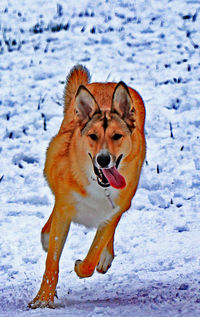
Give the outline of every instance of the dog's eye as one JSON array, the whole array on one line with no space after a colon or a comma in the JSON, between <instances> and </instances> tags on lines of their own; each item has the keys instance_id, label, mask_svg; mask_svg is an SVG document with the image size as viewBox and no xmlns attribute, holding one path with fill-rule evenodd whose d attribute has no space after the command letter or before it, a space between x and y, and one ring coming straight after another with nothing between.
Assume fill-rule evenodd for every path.
<instances>
[{"instance_id":1,"label":"dog's eye","mask_svg":"<svg viewBox=\"0 0 200 317\"><path fill-rule=\"evenodd\" d=\"M89 134L89 137L94 141L95 141L99 138L98 137L97 135L92 133L93 134Z\"/></svg>"},{"instance_id":2,"label":"dog's eye","mask_svg":"<svg viewBox=\"0 0 200 317\"><path fill-rule=\"evenodd\" d=\"M113 135L112 138L112 139L116 141L122 138L122 136L124 135L120 134L117 133Z\"/></svg>"}]
</instances>

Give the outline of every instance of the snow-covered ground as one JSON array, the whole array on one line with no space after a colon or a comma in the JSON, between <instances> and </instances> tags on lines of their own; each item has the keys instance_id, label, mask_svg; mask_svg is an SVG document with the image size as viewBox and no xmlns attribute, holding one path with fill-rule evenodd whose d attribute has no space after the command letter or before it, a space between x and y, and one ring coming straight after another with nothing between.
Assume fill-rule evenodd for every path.
<instances>
[{"instance_id":1,"label":"snow-covered ground","mask_svg":"<svg viewBox=\"0 0 200 317\"><path fill-rule=\"evenodd\" d=\"M0 0L0 195L1 199L0 220L0 316L17 317L26 316L125 316L173 316L200 316L200 127L200 0L117 0L57 1L39 0ZM43 177L43 168L46 148L51 138L57 131L62 119L63 104L62 97L65 78L71 67L80 62L90 69L93 81L117 81L122 80L140 92L145 102L147 115L146 122L147 155L139 187L131 208L123 217L117 229L115 243L116 257L107 275L94 274L91 278L80 280L73 271L74 261L85 256L93 238L95 231L73 224L60 263L60 276L58 286L58 307L54 310L28 310L27 303L36 295L44 270L45 256L40 244L40 230L51 212L53 197Z\"/></svg>"}]
</instances>

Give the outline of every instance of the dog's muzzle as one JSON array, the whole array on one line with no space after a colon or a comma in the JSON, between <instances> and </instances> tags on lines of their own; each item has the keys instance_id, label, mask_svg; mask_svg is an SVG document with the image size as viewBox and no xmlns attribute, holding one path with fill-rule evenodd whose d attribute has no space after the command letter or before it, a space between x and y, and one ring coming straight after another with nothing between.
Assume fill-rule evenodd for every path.
<instances>
[{"instance_id":1,"label":"dog's muzzle","mask_svg":"<svg viewBox=\"0 0 200 317\"><path fill-rule=\"evenodd\" d=\"M89 155L92 161L95 175L96 175L98 184L103 187L107 187L112 186L116 188L120 188L121 185L115 185L107 179L110 178L110 173L106 172L112 171L113 175L117 175L116 174L120 175L121 179L121 183L123 183L122 176L118 173L116 172L121 160L123 156L122 153L117 159L117 160L107 151L106 150L102 150L95 156L97 157L92 158L92 156L89 152ZM108 175L108 178L106 176L104 175Z\"/></svg>"},{"instance_id":2,"label":"dog's muzzle","mask_svg":"<svg viewBox=\"0 0 200 317\"><path fill-rule=\"evenodd\" d=\"M110 185L107 179L104 175L102 171L102 168L106 168L110 163L111 159L109 154L100 153L95 157L93 158L91 154L89 152L89 155L92 161L93 165L94 172L97 178L97 181L100 186L105 187L105 188L110 186Z\"/></svg>"}]
</instances>

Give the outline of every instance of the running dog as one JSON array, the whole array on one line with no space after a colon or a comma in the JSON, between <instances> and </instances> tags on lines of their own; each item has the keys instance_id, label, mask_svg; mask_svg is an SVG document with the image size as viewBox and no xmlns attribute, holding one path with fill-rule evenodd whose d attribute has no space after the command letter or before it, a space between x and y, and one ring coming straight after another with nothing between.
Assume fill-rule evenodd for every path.
<instances>
[{"instance_id":1,"label":"running dog","mask_svg":"<svg viewBox=\"0 0 200 317\"><path fill-rule=\"evenodd\" d=\"M144 133L145 111L144 104L139 94L123 82L116 83L112 82L106 83L90 83L90 76L88 71L84 66L78 65L71 70L68 76L64 92L64 117L59 132L51 141L47 151L44 172L49 185L55 197L55 202L53 210L41 233L41 240L43 248L47 252L46 267L40 289L37 295L28 306L32 308L45 307L54 308L54 297L56 293L56 286L58 281L59 261L66 238L72 221L90 227L96 227L97 231L88 253L83 261L79 260L75 261L75 271L80 278L90 277L96 269L100 273L105 273L110 267L114 257L114 236L116 227L123 213L129 209L133 197L136 191L145 155L145 138Z\"/></svg>"}]
</instances>

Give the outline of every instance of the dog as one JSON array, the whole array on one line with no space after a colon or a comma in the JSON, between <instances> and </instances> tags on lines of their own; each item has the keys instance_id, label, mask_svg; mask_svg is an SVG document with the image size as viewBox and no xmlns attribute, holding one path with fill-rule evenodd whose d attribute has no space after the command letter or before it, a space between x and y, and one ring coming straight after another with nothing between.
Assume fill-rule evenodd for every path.
<instances>
[{"instance_id":1,"label":"dog","mask_svg":"<svg viewBox=\"0 0 200 317\"><path fill-rule=\"evenodd\" d=\"M64 117L59 132L51 141L47 151L44 172L48 183L55 197L55 202L53 210L41 233L41 241L43 248L47 252L46 267L40 289L35 298L28 305L32 308L44 307L55 308L54 300L58 278L60 257L72 221L90 227L96 227L97 231L87 255L83 261L79 260L75 261L75 272L81 278L90 277L96 269L100 273L106 273L110 267L114 258L114 236L116 227L123 213L128 210L137 188L146 150L144 133L145 111L143 100L138 93L123 82L116 83L112 82L106 83L90 83L90 73L83 65L75 65L69 73L64 90Z\"/></svg>"}]
</instances>

